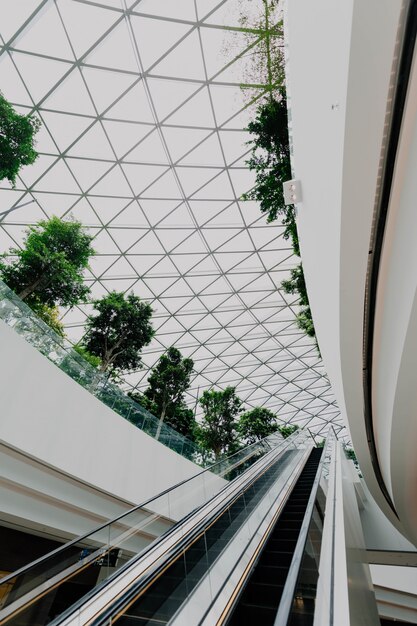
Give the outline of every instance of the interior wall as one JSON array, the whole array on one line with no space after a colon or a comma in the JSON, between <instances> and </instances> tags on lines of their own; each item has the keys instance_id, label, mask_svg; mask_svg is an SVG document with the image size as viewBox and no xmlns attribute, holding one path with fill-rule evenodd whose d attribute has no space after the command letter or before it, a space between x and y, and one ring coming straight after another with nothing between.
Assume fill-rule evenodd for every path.
<instances>
[{"instance_id":1,"label":"interior wall","mask_svg":"<svg viewBox=\"0 0 417 626\"><path fill-rule=\"evenodd\" d=\"M183 480L201 473L201 468L158 442L115 413L50 362L6 324L0 320L0 386L1 408L0 439L1 519L22 526L31 520L38 531L60 529L59 536L63 533L73 536L125 511ZM153 506L168 518L177 519L207 496L226 483L212 474L209 481L198 478L182 497L175 500L162 499Z\"/></svg>"}]
</instances>

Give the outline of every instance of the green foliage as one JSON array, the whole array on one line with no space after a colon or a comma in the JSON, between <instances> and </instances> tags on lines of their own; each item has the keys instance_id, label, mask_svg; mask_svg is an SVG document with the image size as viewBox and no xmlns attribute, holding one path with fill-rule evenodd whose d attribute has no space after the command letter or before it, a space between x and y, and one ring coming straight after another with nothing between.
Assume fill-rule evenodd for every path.
<instances>
[{"instance_id":1,"label":"green foliage","mask_svg":"<svg viewBox=\"0 0 417 626\"><path fill-rule=\"evenodd\" d=\"M354 451L351 447L344 445L344 450L346 457L350 460L354 461L355 464L359 463L357 461L356 455Z\"/></svg>"},{"instance_id":2,"label":"green foliage","mask_svg":"<svg viewBox=\"0 0 417 626\"><path fill-rule=\"evenodd\" d=\"M252 146L252 154L247 163L250 170L256 172L256 183L252 190L242 197L246 200L254 200L259 202L261 211L267 215L267 222L271 222L277 219L279 215L285 214L287 210L284 199L282 183L291 178L290 150L289 143L287 110L285 97L282 92L278 99L272 98L265 101L257 108L255 119L249 123L247 129L253 137L248 143ZM284 235L287 239L290 235L289 223Z\"/></svg>"},{"instance_id":3,"label":"green foliage","mask_svg":"<svg viewBox=\"0 0 417 626\"><path fill-rule=\"evenodd\" d=\"M79 344L77 344L73 346L73 348L80 356L92 366L97 369L99 369L101 365L101 361L100 357L94 355L89 353L86 349L86 348Z\"/></svg>"},{"instance_id":4,"label":"green foliage","mask_svg":"<svg viewBox=\"0 0 417 626\"><path fill-rule=\"evenodd\" d=\"M43 320L51 329L61 337L65 337L64 327L62 323L59 318L59 312L57 307L51 307L45 304L33 300L30 304L31 309L37 314L39 318Z\"/></svg>"},{"instance_id":5,"label":"green foliage","mask_svg":"<svg viewBox=\"0 0 417 626\"><path fill-rule=\"evenodd\" d=\"M238 427L238 431L248 445L254 443L273 433L279 428L276 415L268 409L263 407L257 407L244 413L240 417Z\"/></svg>"},{"instance_id":6,"label":"green foliage","mask_svg":"<svg viewBox=\"0 0 417 626\"><path fill-rule=\"evenodd\" d=\"M288 437L299 429L299 425L292 425L286 424L288 425L278 426L278 430L284 438Z\"/></svg>"},{"instance_id":7,"label":"green foliage","mask_svg":"<svg viewBox=\"0 0 417 626\"><path fill-rule=\"evenodd\" d=\"M242 402L235 392L235 387L228 387L222 391L210 390L204 391L199 401L204 413L202 421L198 429L198 438L201 446L208 451L213 451L216 459L222 454L230 453L234 452L238 445L237 436L237 417L241 410Z\"/></svg>"},{"instance_id":8,"label":"green foliage","mask_svg":"<svg viewBox=\"0 0 417 626\"><path fill-rule=\"evenodd\" d=\"M41 221L35 226L30 227L22 249L12 249L0 261L0 273L4 282L31 306L43 305L52 308L58 305L71 306L86 298L90 291L83 281L83 270L87 267L89 258L94 251L91 246L91 236L85 233L83 226L78 221L64 221L54 216L48 220ZM2 260L7 256L14 255L14 259Z\"/></svg>"},{"instance_id":9,"label":"green foliage","mask_svg":"<svg viewBox=\"0 0 417 626\"><path fill-rule=\"evenodd\" d=\"M128 392L128 396L138 404L150 412L152 412L152 402L142 393L138 391L134 391L132 392Z\"/></svg>"},{"instance_id":10,"label":"green foliage","mask_svg":"<svg viewBox=\"0 0 417 626\"><path fill-rule=\"evenodd\" d=\"M236 52L240 52L243 47L241 42L243 37L248 51L245 55L245 62L242 73L243 80L241 87L245 96L251 101L258 96L260 88L268 94L272 94L284 81L283 29L283 24L278 0L264 0L254 4L252 0L239 0L240 15L239 19L240 31L240 36L238 40L240 48ZM229 47L234 47L232 43Z\"/></svg>"},{"instance_id":11,"label":"green foliage","mask_svg":"<svg viewBox=\"0 0 417 626\"><path fill-rule=\"evenodd\" d=\"M194 364L192 359L182 357L181 353L176 347L171 347L160 358L157 364L153 369L148 379L148 387L143 394L149 404L146 408L160 420L156 439L159 437L160 429L164 421L184 435L192 439L194 432L194 412L185 406L184 395L190 385L190 380Z\"/></svg>"},{"instance_id":12,"label":"green foliage","mask_svg":"<svg viewBox=\"0 0 417 626\"><path fill-rule=\"evenodd\" d=\"M256 172L256 183L252 190L244 195L243 199L259 201L261 211L267 215L267 222L272 222L281 217L282 223L285 227L283 237L291 240L294 253L300 257L300 250L295 216L295 209L293 205L284 205L283 183L291 178L290 151L288 129L287 109L285 93L281 90L278 99L272 97L263 102L257 109L255 119L249 123L247 129L254 138L249 142L252 146L252 156L247 162L249 169ZM301 262L297 267L292 270L290 279L282 282L282 289L289 294L299 293L301 309L297 316L297 325L308 335L315 338L315 331Z\"/></svg>"},{"instance_id":13,"label":"green foliage","mask_svg":"<svg viewBox=\"0 0 417 626\"><path fill-rule=\"evenodd\" d=\"M293 294L297 293L299 296L299 303L302 308L297 315L297 322L299 327L308 335L315 338L315 332L308 297L304 274L302 265L301 263L291 270L291 276L289 280L282 281L281 285L285 293L289 294Z\"/></svg>"},{"instance_id":14,"label":"green foliage","mask_svg":"<svg viewBox=\"0 0 417 626\"><path fill-rule=\"evenodd\" d=\"M92 302L99 314L89 316L87 320L87 331L81 343L86 350L92 355L99 357L101 361L100 370L112 373L137 369L141 366L141 359L140 352L144 346L148 345L155 334L151 324L152 308L149 304L143 301L132 293L126 297L123 293L113 291L99 300Z\"/></svg>"},{"instance_id":15,"label":"green foliage","mask_svg":"<svg viewBox=\"0 0 417 626\"><path fill-rule=\"evenodd\" d=\"M14 187L19 170L22 166L34 163L38 155L34 148L34 137L40 126L40 121L36 118L29 115L19 115L0 92L0 180L7 179Z\"/></svg>"}]
</instances>

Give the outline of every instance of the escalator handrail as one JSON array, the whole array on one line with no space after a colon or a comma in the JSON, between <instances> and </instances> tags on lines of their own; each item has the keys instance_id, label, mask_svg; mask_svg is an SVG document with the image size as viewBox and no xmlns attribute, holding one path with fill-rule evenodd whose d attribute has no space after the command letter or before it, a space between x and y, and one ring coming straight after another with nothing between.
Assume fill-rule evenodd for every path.
<instances>
[{"instance_id":1,"label":"escalator handrail","mask_svg":"<svg viewBox=\"0 0 417 626\"><path fill-rule=\"evenodd\" d=\"M332 432L328 434L310 494L297 541L282 594L280 603L274 623L274 626L287 626L291 610L293 605L293 601L300 570L300 568L306 544L310 525L319 485L321 479L324 463L329 445L337 438L332 428Z\"/></svg>"},{"instance_id":2,"label":"escalator handrail","mask_svg":"<svg viewBox=\"0 0 417 626\"><path fill-rule=\"evenodd\" d=\"M199 477L208 472L213 472L213 468L241 453L245 450L266 444L269 445L271 450L275 447L280 447L283 443L296 435L298 436L303 432L301 428L286 439L282 439L276 446L270 446L269 440L273 438L276 433L270 435L259 441L253 443L225 458L221 459L207 468L188 478L183 480L133 507L127 511L106 522L95 527L87 532L60 546L39 558L0 579L0 586L9 582L16 577L26 573L37 566L63 552L73 545L84 540L111 525L134 513L136 511L143 509L154 501L160 498L181 486ZM254 452L245 458L242 462L248 460L254 453ZM227 469L234 469L232 467Z\"/></svg>"},{"instance_id":3,"label":"escalator handrail","mask_svg":"<svg viewBox=\"0 0 417 626\"><path fill-rule=\"evenodd\" d=\"M216 518L222 515L236 498L240 497L241 493L255 483L259 476L273 465L276 461L278 456L298 438L291 435L282 442L284 446L276 446L272 451L277 453L255 474L238 488L237 492L227 497L208 515L204 515L203 519L185 534L175 547L175 551L167 550L165 560L160 563L156 571L152 570L147 576L142 578L138 575L136 584L132 582L122 596L108 602L106 607L102 608L92 623L96 626L108 623L106 619L123 609L121 605L125 605L127 596L137 595L139 587L150 585L161 569L164 570L177 559L179 552L184 551L207 526ZM102 592L104 588L146 555L147 549L131 559L123 566L115 572L100 585L94 588L60 615L52 622L53 626L60 624L73 614L96 594ZM183 524L182 520L163 535L164 540L172 532L178 531ZM220 497L222 492L226 491L230 485L226 485L223 489L198 510L210 505L210 501ZM149 550L155 547L155 542L149 546ZM184 519L188 518L197 511L194 511ZM299 434L304 432L300 429Z\"/></svg>"}]
</instances>

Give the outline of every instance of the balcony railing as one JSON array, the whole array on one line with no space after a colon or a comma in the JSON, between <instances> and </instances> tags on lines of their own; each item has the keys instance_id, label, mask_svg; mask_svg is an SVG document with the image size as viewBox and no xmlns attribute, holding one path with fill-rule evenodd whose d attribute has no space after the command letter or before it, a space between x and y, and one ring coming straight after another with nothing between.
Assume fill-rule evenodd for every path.
<instances>
[{"instance_id":1,"label":"balcony railing","mask_svg":"<svg viewBox=\"0 0 417 626\"><path fill-rule=\"evenodd\" d=\"M156 438L159 420L147 410L130 398L116 385L108 380L107 376L92 366L80 355L73 348L69 341L56 333L27 306L4 282L0 280L0 318L40 352L78 383L114 411L150 436ZM188 459L202 466L212 463L212 459L207 458L207 454L198 446L166 424L163 423L158 440L163 444Z\"/></svg>"}]
</instances>

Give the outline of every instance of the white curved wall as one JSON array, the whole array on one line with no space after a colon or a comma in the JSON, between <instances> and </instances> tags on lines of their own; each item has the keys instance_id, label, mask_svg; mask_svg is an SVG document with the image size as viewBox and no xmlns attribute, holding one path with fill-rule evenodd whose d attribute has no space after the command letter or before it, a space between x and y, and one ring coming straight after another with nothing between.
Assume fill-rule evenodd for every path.
<instances>
[{"instance_id":1,"label":"white curved wall","mask_svg":"<svg viewBox=\"0 0 417 626\"><path fill-rule=\"evenodd\" d=\"M381 467L397 511L409 534L417 545L417 305L417 210L417 66L415 62L410 81L397 156L380 266L375 323L373 404L376 418L375 423Z\"/></svg>"},{"instance_id":2,"label":"white curved wall","mask_svg":"<svg viewBox=\"0 0 417 626\"><path fill-rule=\"evenodd\" d=\"M342 414L349 425L352 439L364 477L375 499L391 521L404 531L389 508L378 486L370 460L364 421L362 371L364 292L375 195L379 180L387 103L390 93L391 74L403 4L400 0L348 0L339 4L328 0L313 2L287 2L286 36L288 52L287 81L290 100L294 175L301 181L303 202L298 205L298 223L302 257L313 317L322 355Z\"/></svg>"}]
</instances>

